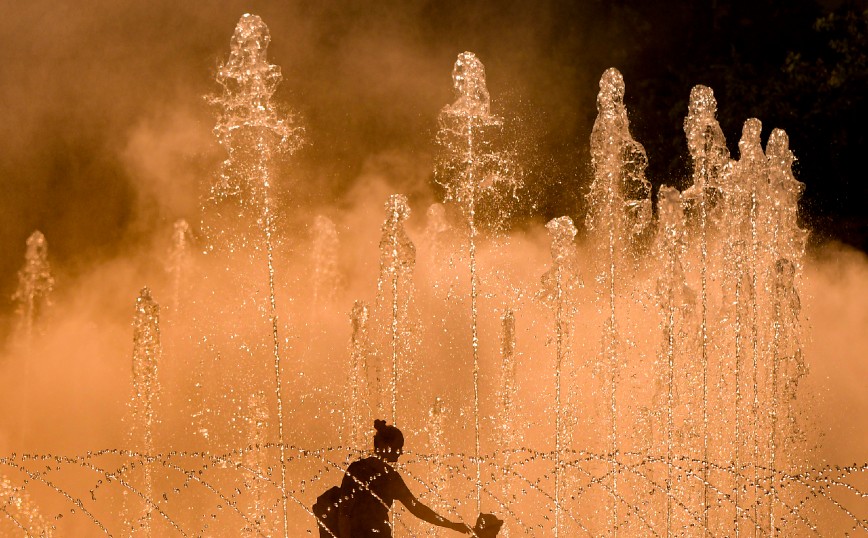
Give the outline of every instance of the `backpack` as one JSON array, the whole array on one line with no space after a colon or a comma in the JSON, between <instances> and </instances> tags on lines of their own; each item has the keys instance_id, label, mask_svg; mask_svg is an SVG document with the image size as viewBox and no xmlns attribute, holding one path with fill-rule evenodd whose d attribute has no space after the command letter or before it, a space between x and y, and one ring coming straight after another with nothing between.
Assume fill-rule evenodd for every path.
<instances>
[{"instance_id":1,"label":"backpack","mask_svg":"<svg viewBox=\"0 0 868 538\"><path fill-rule=\"evenodd\" d=\"M480 538L495 538L500 530L504 522L492 514L480 514L477 520L475 527L472 529L475 535Z\"/></svg>"},{"instance_id":2,"label":"backpack","mask_svg":"<svg viewBox=\"0 0 868 538\"><path fill-rule=\"evenodd\" d=\"M339 515L340 489L338 486L334 486L318 497L316 503L312 506L312 511L317 521L320 538L339 538Z\"/></svg>"}]
</instances>

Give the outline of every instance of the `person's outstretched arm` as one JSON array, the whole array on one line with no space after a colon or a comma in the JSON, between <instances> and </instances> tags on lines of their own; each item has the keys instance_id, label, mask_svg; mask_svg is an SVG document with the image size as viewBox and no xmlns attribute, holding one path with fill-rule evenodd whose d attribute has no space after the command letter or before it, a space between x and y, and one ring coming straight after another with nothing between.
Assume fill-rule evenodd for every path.
<instances>
[{"instance_id":1,"label":"person's outstretched arm","mask_svg":"<svg viewBox=\"0 0 868 538\"><path fill-rule=\"evenodd\" d=\"M400 476L397 476L399 484L396 485L397 492L396 499L401 501L411 514L424 521L435 525L457 531L468 535L471 531L470 527L462 523L453 522L441 516L415 498Z\"/></svg>"}]
</instances>

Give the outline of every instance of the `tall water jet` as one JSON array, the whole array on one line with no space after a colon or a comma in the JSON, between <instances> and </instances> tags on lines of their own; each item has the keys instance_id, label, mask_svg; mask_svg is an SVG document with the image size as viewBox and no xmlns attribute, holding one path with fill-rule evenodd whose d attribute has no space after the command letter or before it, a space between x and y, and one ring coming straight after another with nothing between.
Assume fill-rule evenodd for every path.
<instances>
[{"instance_id":1,"label":"tall water jet","mask_svg":"<svg viewBox=\"0 0 868 538\"><path fill-rule=\"evenodd\" d=\"M564 430L563 432L562 371L565 362L569 361L572 321L576 313L575 291L581 286L577 265L577 254L574 239L578 231L569 217L562 217L550 220L546 226L551 237L551 247L552 265L549 271L542 277L543 299L553 311L555 320L555 339L556 353L554 374L555 382L555 461L554 476L555 480L554 507L554 537L559 536L561 527L561 484Z\"/></svg>"},{"instance_id":2,"label":"tall water jet","mask_svg":"<svg viewBox=\"0 0 868 538\"><path fill-rule=\"evenodd\" d=\"M766 352L772 362L769 371L768 436L767 467L775 474L779 465L779 447L784 444L789 445L784 452L794 456L793 438L799 438L799 429L792 403L795 399L799 380L807 373L801 347L800 300L797 282L803 262L807 233L798 226L798 202L805 185L795 180L791 170L795 159L789 148L788 137L782 129L774 129L768 139L765 153L768 169L767 196L759 222L765 238L764 282L771 301L766 328L771 334L767 339ZM776 474L770 478L768 515L770 535L775 535L783 521L774 513L778 478ZM786 419L783 429L778 419L781 413ZM781 400L787 403L783 414L779 408Z\"/></svg>"},{"instance_id":3,"label":"tall water jet","mask_svg":"<svg viewBox=\"0 0 868 538\"><path fill-rule=\"evenodd\" d=\"M130 422L128 429L128 442L146 455L142 469L143 481L142 495L145 502L144 514L137 518L138 526L147 537L151 537L151 522L153 507L150 501L153 497L153 478L152 459L156 452L154 442L154 432L157 421L155 409L159 394L158 370L162 355L162 348L160 330L160 307L153 298L149 288L143 287L137 299L133 319L133 345L132 368L133 394L129 404ZM131 530L135 532L135 523Z\"/></svg>"},{"instance_id":4,"label":"tall water jet","mask_svg":"<svg viewBox=\"0 0 868 538\"><path fill-rule=\"evenodd\" d=\"M336 301L342 285L339 264L340 244L337 229L333 221L324 215L316 215L313 220L310 231L309 258L306 263L309 277L305 283L307 292L302 300L311 306L304 317L305 327L300 339L301 355L297 360L302 365L321 363L325 357L321 356L325 347L330 326L329 321L340 314L336 309ZM343 435L349 433L346 428L339 428ZM347 439L341 438L342 445ZM343 425L348 417L344 416ZM306 372L299 371L300 376Z\"/></svg>"},{"instance_id":5,"label":"tall water jet","mask_svg":"<svg viewBox=\"0 0 868 538\"><path fill-rule=\"evenodd\" d=\"M165 339L166 355L171 356L180 356L195 357L195 352L185 345L192 343L189 338L178 338L171 333L176 329L180 330L184 326L185 312L189 308L190 294L190 284L194 267L193 234L186 219L179 219L174 222L171 243L165 268L168 274L171 293L171 301L169 307L163 309L164 330L169 334ZM191 358L191 377L194 382L187 401L189 408L189 434L208 439L208 426L205 420L205 382L204 375L206 370L205 354L199 353L197 361Z\"/></svg>"},{"instance_id":6,"label":"tall water jet","mask_svg":"<svg viewBox=\"0 0 868 538\"><path fill-rule=\"evenodd\" d=\"M748 285L747 295L749 311L752 403L750 410L752 433L753 501L754 522L758 521L759 506L761 502L759 481L761 416L760 409L760 356L760 308L758 266L762 266L761 247L758 231L761 191L767 187L767 160L763 152L760 139L762 126L758 119L752 118L745 121L739 145L739 160L734 163L731 181L722 185L728 215L737 226L741 223L742 229L731 230L732 236L743 238L748 259L742 270L747 273L736 272L736 278L744 277ZM756 535L758 524L754 525Z\"/></svg>"},{"instance_id":7,"label":"tall water jet","mask_svg":"<svg viewBox=\"0 0 868 538\"><path fill-rule=\"evenodd\" d=\"M495 138L493 130L502 125L502 119L491 113L490 98L486 83L484 65L471 51L458 54L452 75L456 101L440 110L437 140L443 153L438 161L434 179L445 188L445 202L453 202L459 206L467 225L468 241L468 264L470 275L470 339L473 369L474 416L474 456L476 460L476 490L477 510L481 503L480 432L479 421L479 363L478 312L479 278L477 267L477 248L481 202L492 199L505 192L514 193L518 186L517 177L505 167L504 155L494 149Z\"/></svg>"},{"instance_id":8,"label":"tall water jet","mask_svg":"<svg viewBox=\"0 0 868 538\"><path fill-rule=\"evenodd\" d=\"M38 231L34 231L26 240L25 263L18 273L18 286L12 298L17 304L18 323L20 336L25 345L29 346L32 340L35 324L51 304L51 293L55 283L48 260L48 246L44 235Z\"/></svg>"},{"instance_id":9,"label":"tall water jet","mask_svg":"<svg viewBox=\"0 0 868 538\"><path fill-rule=\"evenodd\" d=\"M372 392L368 358L371 354L372 348L368 331L369 308L367 304L356 300L350 314L352 330L351 334L349 376L349 422L350 426L349 439L350 446L355 449L362 450L367 444L368 425L373 423L375 419L373 411L377 406L371 404L372 398L376 397Z\"/></svg>"},{"instance_id":10,"label":"tall water jet","mask_svg":"<svg viewBox=\"0 0 868 538\"><path fill-rule=\"evenodd\" d=\"M610 416L609 443L611 454L612 500L610 506L613 536L618 534L618 492L616 459L619 451L617 385L619 374L619 345L617 296L620 265L651 221L650 183L644 177L647 160L643 146L633 139L630 133L626 108L623 101L625 89L622 74L612 67L601 77L597 103L598 115L591 134L591 153L594 176L588 195L589 208L586 220L589 230L603 233L602 238L598 240L598 247L603 254L598 280L605 290L608 301L603 343L603 359L609 366L609 405Z\"/></svg>"},{"instance_id":11,"label":"tall water jet","mask_svg":"<svg viewBox=\"0 0 868 538\"><path fill-rule=\"evenodd\" d=\"M52 303L51 296L55 282L48 259L48 246L44 235L37 230L27 237L24 264L18 273L18 286L11 298L16 305L16 343L25 351L29 351L34 342L34 332L40 319L45 315ZM27 358L22 366L24 383L29 383L32 365L32 359ZM24 431L28 429L29 417L29 405L24 405L20 414Z\"/></svg>"},{"instance_id":12,"label":"tall water jet","mask_svg":"<svg viewBox=\"0 0 868 538\"><path fill-rule=\"evenodd\" d=\"M703 450L702 462L709 462L708 393L709 333L708 328L708 282L709 274L708 239L712 199L730 168L729 153L723 133L716 119L717 104L711 88L697 84L691 91L687 115L684 126L688 147L693 163L692 186L684 192L683 197L697 213L699 230L700 300L700 354L702 398L701 402ZM708 494L708 472L707 463L703 469L703 525L708 528L709 505Z\"/></svg>"},{"instance_id":13,"label":"tall water jet","mask_svg":"<svg viewBox=\"0 0 868 538\"><path fill-rule=\"evenodd\" d=\"M405 232L404 223L410 216L410 209L405 195L396 194L391 196L385 205L386 218L382 226L382 233L380 243L380 271L377 287L377 315L380 326L388 327L387 340L380 347L380 364L386 355L390 360L389 388L391 420L394 425L398 422L398 406L401 378L402 374L407 375L412 368L411 362L414 351L415 325L412 308L414 297L413 275L416 259L416 248ZM381 412L386 410L380 407Z\"/></svg>"},{"instance_id":14,"label":"tall water jet","mask_svg":"<svg viewBox=\"0 0 868 538\"><path fill-rule=\"evenodd\" d=\"M446 207L438 202L430 205L426 212L426 224L423 236L429 253L428 271L433 274L429 277L432 281L431 286L436 296L441 299L450 299L454 297L458 281L457 275L455 271L455 256L452 248L453 232L446 215Z\"/></svg>"},{"instance_id":15,"label":"tall water jet","mask_svg":"<svg viewBox=\"0 0 868 538\"><path fill-rule=\"evenodd\" d=\"M757 199L756 191L765 180L765 161L759 141L760 127L758 120L747 120L739 144L740 158L725 168L717 183L718 198L712 212L712 222L727 222L728 232L714 242L720 249L720 307L719 326L711 339L719 350L719 361L721 365L722 399L729 392L734 428L731 438L725 443L731 446L733 474L735 480L733 525L735 534L740 535L745 512L745 498L749 488L742 481L744 468L754 467L754 475L750 481L753 486L753 495L748 507L753 506L752 520L756 521L757 483L757 447L758 363L758 308L756 271L758 246L756 233ZM728 380L730 368L732 373L732 382Z\"/></svg>"},{"instance_id":16,"label":"tall water jet","mask_svg":"<svg viewBox=\"0 0 868 538\"><path fill-rule=\"evenodd\" d=\"M684 268L684 260L686 253L686 242L685 217L680 193L674 188L662 185L658 194L658 228L654 251L655 256L659 261L656 295L663 331L662 345L659 353L657 379L663 383L657 399L665 414L664 435L666 471L665 526L668 537L673 527L673 513L672 500L674 496L673 474L674 470L673 458L675 454L676 409L682 410L680 399L687 399L682 420L689 420L691 414L689 397L686 393L694 381L687 373L691 359L689 317L693 306L693 293L688 286ZM680 375L676 375L676 361ZM665 396L661 398L659 394L665 391ZM678 383L682 377L684 382Z\"/></svg>"},{"instance_id":17,"label":"tall water jet","mask_svg":"<svg viewBox=\"0 0 868 538\"><path fill-rule=\"evenodd\" d=\"M169 254L167 269L171 279L172 295L171 310L175 318L180 316L183 292L186 289L192 262L192 257L190 249L191 233L189 225L185 219L179 219L173 224L172 244Z\"/></svg>"},{"instance_id":18,"label":"tall water jet","mask_svg":"<svg viewBox=\"0 0 868 538\"><path fill-rule=\"evenodd\" d=\"M206 226L212 237L212 246L217 238L230 253L251 247L244 233L232 235L232 230L223 229L238 215L239 205L243 215L260 226L260 237L250 238L264 245L264 256L267 267L268 292L267 309L271 325L275 389L280 457L284 536L288 536L285 450L280 342L275 289L275 209L273 200L274 180L273 169L279 156L293 153L300 143L300 130L271 100L282 77L279 67L268 63L267 56L270 34L267 27L258 16L246 14L238 21L231 43L231 57L218 68L217 80L223 88L222 94L212 99L222 109L214 131L221 145L227 150L228 156L223 162L218 180L211 188L210 203L215 206L216 217L226 216L215 226Z\"/></svg>"},{"instance_id":19,"label":"tall water jet","mask_svg":"<svg viewBox=\"0 0 868 538\"><path fill-rule=\"evenodd\" d=\"M515 418L516 408L515 401L517 389L516 376L517 359L516 354L516 340L515 317L512 310L507 310L501 318L501 375L499 392L500 412L497 436L499 444L502 448L502 471L501 475L503 483L502 491L503 497L508 502L512 502L512 481L510 476L511 468L511 455L510 448L515 446L517 439L515 431ZM504 537L509 538L509 527L502 531Z\"/></svg>"},{"instance_id":20,"label":"tall water jet","mask_svg":"<svg viewBox=\"0 0 868 538\"><path fill-rule=\"evenodd\" d=\"M743 228L749 217L746 193L742 193L734 186L723 186L720 191L721 195L717 209L732 219L734 232L721 239L722 247L720 273L721 291L720 312L720 324L712 341L719 350L720 376L720 399L731 408L733 428L728 439L721 438L720 442L729 449L733 481L733 529L736 536L740 535L743 504L743 493L742 472L745 467L744 414L743 407L746 361L749 356L745 342L750 336L750 302L752 298L749 275L750 259L749 244L746 240Z\"/></svg>"}]
</instances>

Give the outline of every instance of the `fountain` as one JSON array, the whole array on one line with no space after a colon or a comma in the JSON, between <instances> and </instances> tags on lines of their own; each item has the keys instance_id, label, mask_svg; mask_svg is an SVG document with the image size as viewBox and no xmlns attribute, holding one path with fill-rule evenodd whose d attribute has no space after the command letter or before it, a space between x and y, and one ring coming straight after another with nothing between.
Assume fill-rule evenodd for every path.
<instances>
[{"instance_id":1,"label":"fountain","mask_svg":"<svg viewBox=\"0 0 868 538\"><path fill-rule=\"evenodd\" d=\"M682 192L663 185L653 205L644 147L630 135L623 76L611 68L601 78L591 145L593 181L589 189L586 239L569 216L558 217L531 233L510 232L506 216L522 182L511 154L501 149L503 118L493 114L483 64L472 52L459 54L452 75L457 99L440 112L435 179L445 191L443 203L429 206L420 225L411 218L412 196L389 195L378 235L350 226L341 213L311 214L299 233L290 189L280 182L303 133L272 99L282 74L266 57L270 35L261 18L245 14L234 32L229 59L217 70L222 94L209 100L220 109L215 134L227 156L202 202L201 234L185 221L175 223L167 271L135 301L129 405L122 446L69 456L42 450L0 456L0 529L5 535L296 536L319 532L312 506L319 495L340 482L349 463L370 453L372 420L383 417L403 428L408 444L396 467L419 499L445 516L472 525L483 511L505 521L499 536L641 536L838 535L868 531L863 483L868 465L813 465L800 386L806 374L804 294L806 233L795 219L803 185L792 176L794 158L783 130L773 130L763 150L759 119L746 120L737 159L732 159L715 116L717 103L710 87L694 87L684 128L693 165L692 185ZM53 286L44 236L36 232L29 240L18 293L23 328L15 339L29 343ZM454 536L418 522L398 508L391 517L395 536ZM359 243L370 250L354 268L341 256Z\"/></svg>"},{"instance_id":2,"label":"fountain","mask_svg":"<svg viewBox=\"0 0 868 538\"><path fill-rule=\"evenodd\" d=\"M25 264L19 272L19 285L12 299L18 303L19 326L18 330L21 335L21 339L26 345L31 341L36 323L51 303L51 293L54 286L54 282L47 256L48 246L44 235L40 231L35 231L27 238L26 245Z\"/></svg>"}]
</instances>

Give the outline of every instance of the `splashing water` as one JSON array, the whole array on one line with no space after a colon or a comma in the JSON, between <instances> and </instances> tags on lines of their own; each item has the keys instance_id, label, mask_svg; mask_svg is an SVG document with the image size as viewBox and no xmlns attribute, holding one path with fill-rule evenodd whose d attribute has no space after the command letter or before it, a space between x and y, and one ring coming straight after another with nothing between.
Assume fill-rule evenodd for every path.
<instances>
[{"instance_id":1,"label":"splashing water","mask_svg":"<svg viewBox=\"0 0 868 538\"><path fill-rule=\"evenodd\" d=\"M0 531L5 536L13 536L22 532L28 536L37 536L47 538L51 538L56 527L47 523L33 502L25 486L17 486L8 478L0 476L0 498L2 502L0 509L5 517L0 524Z\"/></svg>"}]
</instances>

